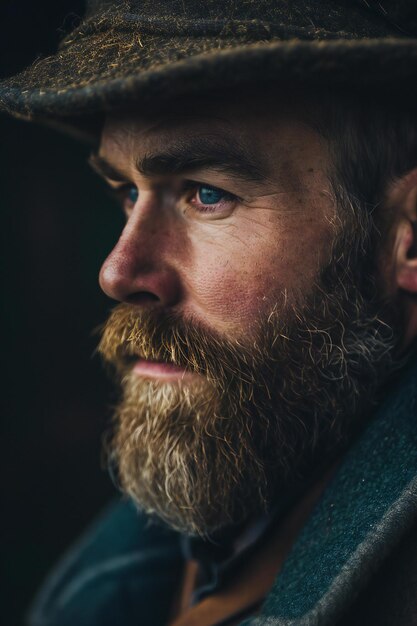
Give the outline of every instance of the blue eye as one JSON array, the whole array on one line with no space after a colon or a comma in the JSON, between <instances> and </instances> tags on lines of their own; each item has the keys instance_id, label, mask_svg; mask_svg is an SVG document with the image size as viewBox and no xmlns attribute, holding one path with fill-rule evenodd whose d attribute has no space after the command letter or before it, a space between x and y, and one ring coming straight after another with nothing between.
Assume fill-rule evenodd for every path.
<instances>
[{"instance_id":1,"label":"blue eye","mask_svg":"<svg viewBox=\"0 0 417 626\"><path fill-rule=\"evenodd\" d=\"M137 201L139 196L139 192L137 188L132 186L129 189L127 196L130 202L134 203L135 205Z\"/></svg>"},{"instance_id":2,"label":"blue eye","mask_svg":"<svg viewBox=\"0 0 417 626\"><path fill-rule=\"evenodd\" d=\"M216 204L220 202L225 197L226 193L220 189L213 187L205 185L200 185L198 188L198 195L199 201L203 204L207 205Z\"/></svg>"}]
</instances>

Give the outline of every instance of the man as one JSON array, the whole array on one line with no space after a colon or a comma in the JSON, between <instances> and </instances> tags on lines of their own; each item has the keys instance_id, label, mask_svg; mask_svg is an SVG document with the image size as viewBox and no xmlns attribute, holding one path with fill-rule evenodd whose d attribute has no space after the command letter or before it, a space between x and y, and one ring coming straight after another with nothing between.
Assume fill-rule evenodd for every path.
<instances>
[{"instance_id":1,"label":"man","mask_svg":"<svg viewBox=\"0 0 417 626\"><path fill-rule=\"evenodd\" d=\"M312 4L271 2L90 3L85 22L64 41L60 52L0 86L1 107L17 115L57 125L94 140L90 163L117 196L126 217L126 226L100 272L100 285L117 304L103 328L99 351L122 387L107 453L123 490L130 498L109 510L51 577L32 610L31 624L212 626L221 624L282 625L417 625L417 445L415 340L417 333L417 129L413 75L417 66L417 11L409 1L391 8L388 3L327 1Z\"/></svg>"}]
</instances>

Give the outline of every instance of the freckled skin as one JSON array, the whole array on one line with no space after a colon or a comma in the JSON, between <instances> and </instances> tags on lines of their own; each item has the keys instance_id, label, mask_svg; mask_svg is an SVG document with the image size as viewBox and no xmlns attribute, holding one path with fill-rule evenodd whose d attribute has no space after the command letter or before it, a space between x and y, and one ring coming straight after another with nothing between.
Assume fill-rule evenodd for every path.
<instances>
[{"instance_id":1,"label":"freckled skin","mask_svg":"<svg viewBox=\"0 0 417 626\"><path fill-rule=\"evenodd\" d=\"M328 158L325 146L317 134L293 113L294 107L256 99L245 102L199 106L198 115L172 111L167 116L143 117L131 114L108 119L103 131L99 154L120 170L127 172L128 180L139 188L139 199L128 213L126 225L117 244L103 265L100 275L100 283L104 291L115 300L135 302L136 293L148 292L157 297L161 307L174 308L186 318L197 319L217 331L237 339L251 337L256 320L268 315L275 303L282 302L284 292L292 299L311 290L319 270L330 256L330 245L334 232L331 225L335 210L326 173ZM177 198L175 202L162 199L156 188L162 182L142 175L133 167L138 156L164 148L171 140L210 133L220 134L225 130L260 151L268 170L268 178L257 183L237 181L224 172L207 169L192 174L192 179L224 190L242 199L224 214L199 213ZM179 184L175 177L161 181L173 190Z\"/></svg>"}]
</instances>

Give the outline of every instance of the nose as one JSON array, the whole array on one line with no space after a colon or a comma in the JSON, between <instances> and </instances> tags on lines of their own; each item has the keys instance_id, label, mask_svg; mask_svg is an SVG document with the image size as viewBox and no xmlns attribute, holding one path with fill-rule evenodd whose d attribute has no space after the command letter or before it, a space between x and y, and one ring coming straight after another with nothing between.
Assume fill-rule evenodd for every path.
<instances>
[{"instance_id":1,"label":"nose","mask_svg":"<svg viewBox=\"0 0 417 626\"><path fill-rule=\"evenodd\" d=\"M180 299L180 283L173 256L174 249L178 249L178 245L173 245L173 230L172 225L162 211L158 212L154 207L136 205L116 245L105 261L100 271L99 282L102 289L110 298L123 302L140 305L158 303L164 306L172 306Z\"/></svg>"}]
</instances>

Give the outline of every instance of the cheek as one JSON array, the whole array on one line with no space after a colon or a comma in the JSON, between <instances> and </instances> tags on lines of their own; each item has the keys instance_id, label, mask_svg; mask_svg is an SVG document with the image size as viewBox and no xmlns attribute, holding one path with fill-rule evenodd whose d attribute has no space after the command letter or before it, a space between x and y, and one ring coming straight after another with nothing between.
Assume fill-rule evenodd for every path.
<instances>
[{"instance_id":1,"label":"cheek","mask_svg":"<svg viewBox=\"0 0 417 626\"><path fill-rule=\"evenodd\" d=\"M296 302L301 302L314 288L321 269L329 260L334 233L329 221L323 218L326 207L316 206L313 215L303 207L301 214L293 209L294 202L292 196L288 211L272 209L252 211L250 220L242 214L229 224L215 225L205 225L192 231L189 238L190 248L189 264L184 274L188 297L188 311L220 330L231 332L239 336L250 334L256 320L265 319L275 306L279 310Z\"/></svg>"},{"instance_id":2,"label":"cheek","mask_svg":"<svg viewBox=\"0 0 417 626\"><path fill-rule=\"evenodd\" d=\"M254 320L267 316L275 305L281 306L284 301L290 302L289 293L303 291L311 282L312 268L318 266L313 261L314 253L307 259L298 240L300 234L289 231L278 236L269 230L267 236L264 230L262 238L256 231L243 237L232 236L230 232L221 234L193 242L193 250L192 261L185 276L187 286L189 310L220 330L248 332L253 325ZM311 252L315 246L312 240L308 248Z\"/></svg>"}]
</instances>

